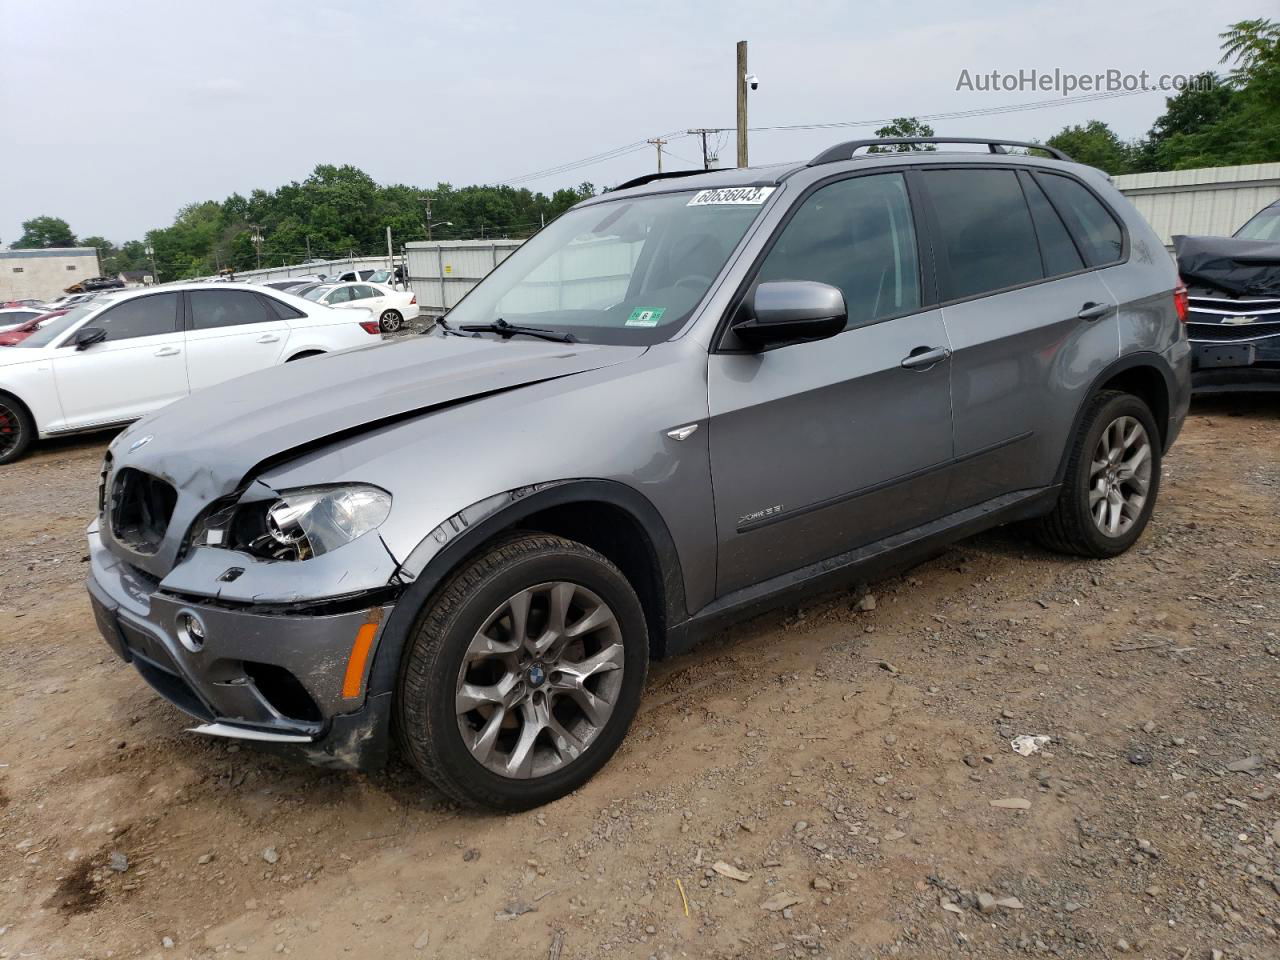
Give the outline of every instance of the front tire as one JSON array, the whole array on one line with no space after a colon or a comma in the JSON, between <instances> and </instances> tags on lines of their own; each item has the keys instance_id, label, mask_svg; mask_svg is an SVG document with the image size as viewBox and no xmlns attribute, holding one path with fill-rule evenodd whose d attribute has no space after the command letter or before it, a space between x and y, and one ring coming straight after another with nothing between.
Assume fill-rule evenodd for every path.
<instances>
[{"instance_id":1,"label":"front tire","mask_svg":"<svg viewBox=\"0 0 1280 960\"><path fill-rule=\"evenodd\" d=\"M526 809L555 800L584 784L609 760L624 738L640 703L648 661L648 634L641 603L622 573L607 558L579 543L550 535L527 533L492 545L456 573L431 599L415 627L402 664L396 701L398 734L406 755L423 775L456 801L506 810Z\"/></svg>"},{"instance_id":2,"label":"front tire","mask_svg":"<svg viewBox=\"0 0 1280 960\"><path fill-rule=\"evenodd\" d=\"M389 309L380 314L379 323L380 330L384 333L393 333L398 331L403 327L404 323L403 317L398 310Z\"/></svg>"},{"instance_id":3,"label":"front tire","mask_svg":"<svg viewBox=\"0 0 1280 960\"><path fill-rule=\"evenodd\" d=\"M21 402L8 394L0 393L0 465L5 465L13 462L25 455L35 437L35 424L29 412Z\"/></svg>"},{"instance_id":4,"label":"front tire","mask_svg":"<svg viewBox=\"0 0 1280 960\"><path fill-rule=\"evenodd\" d=\"M1111 558L1128 550L1144 531L1155 506L1159 488L1161 468L1160 435L1148 405L1137 396L1117 391L1102 391L1089 402L1069 451L1064 482L1054 511L1039 521L1035 534L1042 545L1057 552L1097 558Z\"/></svg>"}]
</instances>

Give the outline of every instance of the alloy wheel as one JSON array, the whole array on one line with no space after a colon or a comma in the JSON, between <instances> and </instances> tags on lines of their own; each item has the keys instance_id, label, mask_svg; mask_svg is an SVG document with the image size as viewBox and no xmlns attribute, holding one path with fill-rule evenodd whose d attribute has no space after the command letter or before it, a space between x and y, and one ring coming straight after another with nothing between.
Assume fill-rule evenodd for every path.
<instances>
[{"instance_id":1,"label":"alloy wheel","mask_svg":"<svg viewBox=\"0 0 1280 960\"><path fill-rule=\"evenodd\" d=\"M403 318L396 310L386 310L380 317L380 328L385 333L390 333L398 331L403 324Z\"/></svg>"},{"instance_id":2,"label":"alloy wheel","mask_svg":"<svg viewBox=\"0 0 1280 960\"><path fill-rule=\"evenodd\" d=\"M1102 533L1110 537L1123 536L1137 522L1146 503L1151 480L1152 462L1151 441L1142 423L1132 416L1121 416L1108 425L1099 438L1090 463L1089 508L1095 524Z\"/></svg>"},{"instance_id":3,"label":"alloy wheel","mask_svg":"<svg viewBox=\"0 0 1280 960\"><path fill-rule=\"evenodd\" d=\"M23 442L23 425L16 412L0 401L0 460L13 451Z\"/></svg>"},{"instance_id":4,"label":"alloy wheel","mask_svg":"<svg viewBox=\"0 0 1280 960\"><path fill-rule=\"evenodd\" d=\"M489 616L469 644L457 677L455 707L460 736L475 760L494 773L513 779L537 778L558 771L582 756L605 728L620 697L625 659L621 628L613 611L596 593L578 584L561 581L536 584L510 597Z\"/></svg>"}]
</instances>

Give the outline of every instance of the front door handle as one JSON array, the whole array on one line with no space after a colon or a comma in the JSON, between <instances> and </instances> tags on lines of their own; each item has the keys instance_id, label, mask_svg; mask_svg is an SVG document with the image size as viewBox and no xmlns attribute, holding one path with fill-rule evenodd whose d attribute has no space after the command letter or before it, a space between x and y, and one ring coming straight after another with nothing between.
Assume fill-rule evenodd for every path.
<instances>
[{"instance_id":1,"label":"front door handle","mask_svg":"<svg viewBox=\"0 0 1280 960\"><path fill-rule=\"evenodd\" d=\"M167 357L179 355L181 351L175 347L163 347L154 354L157 357Z\"/></svg>"},{"instance_id":2,"label":"front door handle","mask_svg":"<svg viewBox=\"0 0 1280 960\"><path fill-rule=\"evenodd\" d=\"M1078 313L1076 318L1086 321L1092 321L1101 318L1110 312L1113 308L1111 304L1091 302L1086 302Z\"/></svg>"},{"instance_id":3,"label":"front door handle","mask_svg":"<svg viewBox=\"0 0 1280 960\"><path fill-rule=\"evenodd\" d=\"M945 347L917 347L905 358L901 362L901 366L906 369L925 369L950 358L952 353L950 349Z\"/></svg>"},{"instance_id":4,"label":"front door handle","mask_svg":"<svg viewBox=\"0 0 1280 960\"><path fill-rule=\"evenodd\" d=\"M264 334L257 339L258 343L266 344L278 342L280 338L277 336L270 334Z\"/></svg>"}]
</instances>

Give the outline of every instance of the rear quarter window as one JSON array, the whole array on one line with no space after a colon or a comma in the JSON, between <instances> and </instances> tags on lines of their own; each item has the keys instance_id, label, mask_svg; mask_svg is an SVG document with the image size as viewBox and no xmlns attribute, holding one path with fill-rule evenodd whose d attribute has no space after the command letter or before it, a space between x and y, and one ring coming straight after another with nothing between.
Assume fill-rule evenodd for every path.
<instances>
[{"instance_id":1,"label":"rear quarter window","mask_svg":"<svg viewBox=\"0 0 1280 960\"><path fill-rule=\"evenodd\" d=\"M1090 190L1076 180L1057 174L1039 171L1036 178L1069 228L1089 266L1094 267L1113 263L1122 259L1124 248L1124 234L1121 226L1114 216Z\"/></svg>"}]
</instances>

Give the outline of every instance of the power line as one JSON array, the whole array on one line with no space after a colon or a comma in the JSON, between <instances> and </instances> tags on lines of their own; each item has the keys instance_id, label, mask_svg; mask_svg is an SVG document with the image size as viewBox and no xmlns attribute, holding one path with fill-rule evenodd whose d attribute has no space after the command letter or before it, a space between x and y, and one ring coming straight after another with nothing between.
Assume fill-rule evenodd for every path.
<instances>
[{"instance_id":1,"label":"power line","mask_svg":"<svg viewBox=\"0 0 1280 960\"><path fill-rule=\"evenodd\" d=\"M1035 101L916 116L922 122L949 120L1027 111L1127 97L1156 91L1138 90L1093 93ZM541 179L621 157L647 149L651 144L651 139L646 138L594 155L500 181L498 185L513 185ZM893 122L897 117L886 118L749 127L750 132L775 132L883 126ZM692 135L686 131L671 131L653 139L678 139Z\"/></svg>"}]
</instances>

